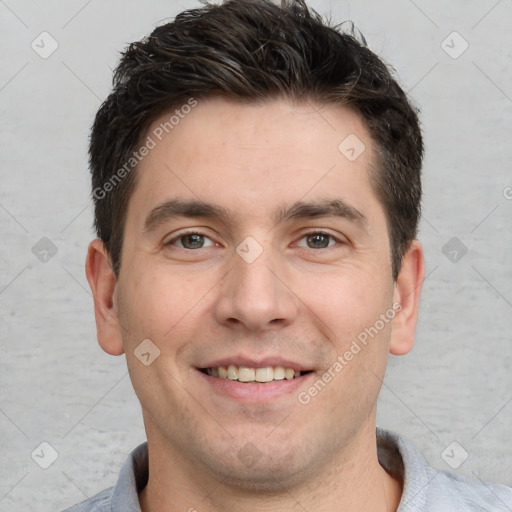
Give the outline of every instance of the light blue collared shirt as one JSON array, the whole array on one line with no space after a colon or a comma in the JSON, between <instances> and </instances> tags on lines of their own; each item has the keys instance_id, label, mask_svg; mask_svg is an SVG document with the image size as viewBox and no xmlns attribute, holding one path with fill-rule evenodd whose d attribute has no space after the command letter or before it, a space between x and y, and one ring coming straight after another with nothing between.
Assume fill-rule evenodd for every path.
<instances>
[{"instance_id":1,"label":"light blue collared shirt","mask_svg":"<svg viewBox=\"0 0 512 512\"><path fill-rule=\"evenodd\" d=\"M512 488L501 485L481 482L448 472L432 469L413 444L396 433L377 428L377 441L379 462L390 474L404 482L403 494L397 512L512 512ZM123 465L116 485L79 504L67 509L63 512L141 512L137 494L147 485L148 473L148 458L147 443L143 443L132 452Z\"/></svg>"}]
</instances>

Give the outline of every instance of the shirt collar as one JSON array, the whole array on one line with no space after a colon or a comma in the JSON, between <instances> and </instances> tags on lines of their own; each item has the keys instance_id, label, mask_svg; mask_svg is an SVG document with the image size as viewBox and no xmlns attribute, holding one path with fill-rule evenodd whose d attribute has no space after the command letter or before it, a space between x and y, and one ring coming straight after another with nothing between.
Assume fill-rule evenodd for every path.
<instances>
[{"instance_id":1,"label":"shirt collar","mask_svg":"<svg viewBox=\"0 0 512 512\"><path fill-rule=\"evenodd\" d=\"M376 431L378 455L379 462L388 473L403 482L403 492L398 512L407 512L420 509L426 498L426 494L430 481L434 478L437 472L431 470L426 461L413 444L398 434L377 427ZM141 512L138 494L146 485L148 480L148 449L147 442L139 445L130 455L122 466L118 480L112 492L110 503L110 512Z\"/></svg>"},{"instance_id":2,"label":"shirt collar","mask_svg":"<svg viewBox=\"0 0 512 512\"><path fill-rule=\"evenodd\" d=\"M110 503L110 512L141 512L139 501L138 494L146 485L148 480L148 449L147 442L139 445L130 455L126 460L121 468L118 480L112 492Z\"/></svg>"}]
</instances>

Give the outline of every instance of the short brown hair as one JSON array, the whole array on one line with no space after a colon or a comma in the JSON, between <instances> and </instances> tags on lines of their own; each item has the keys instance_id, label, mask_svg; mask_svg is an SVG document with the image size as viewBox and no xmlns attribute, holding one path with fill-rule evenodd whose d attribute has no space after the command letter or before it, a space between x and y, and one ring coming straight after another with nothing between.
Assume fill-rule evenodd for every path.
<instances>
[{"instance_id":1,"label":"short brown hair","mask_svg":"<svg viewBox=\"0 0 512 512\"><path fill-rule=\"evenodd\" d=\"M299 101L314 101L323 104L349 105L363 117L377 149L378 159L371 174L372 185L386 212L391 248L393 278L397 278L403 255L416 235L420 215L423 144L417 113L384 62L368 48L363 37L355 34L353 26L345 32L341 25L331 26L301 0L282 0L281 7L269 0L228 0L220 5L208 5L181 13L171 22L158 27L146 39L128 45L114 74L113 91L99 109L92 128L89 151L95 209L95 229L108 250L116 276L120 271L124 224L128 203L135 186L137 151L150 124L167 110L214 96L242 102L262 102L284 97Z\"/></svg>"}]
</instances>

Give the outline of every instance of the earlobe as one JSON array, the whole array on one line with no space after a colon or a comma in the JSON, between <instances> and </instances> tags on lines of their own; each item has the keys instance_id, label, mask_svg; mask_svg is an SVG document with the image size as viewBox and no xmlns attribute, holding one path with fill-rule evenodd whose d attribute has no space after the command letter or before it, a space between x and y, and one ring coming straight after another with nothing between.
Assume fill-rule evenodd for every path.
<instances>
[{"instance_id":1,"label":"earlobe","mask_svg":"<svg viewBox=\"0 0 512 512\"><path fill-rule=\"evenodd\" d=\"M104 244L101 240L97 239L90 242L85 266L87 279L93 295L95 316L96 321L98 342L104 351L112 355L121 355L124 351L116 302L115 298L117 281L116 277L112 269L109 256Z\"/></svg>"},{"instance_id":2,"label":"earlobe","mask_svg":"<svg viewBox=\"0 0 512 512\"><path fill-rule=\"evenodd\" d=\"M397 312L393 321L393 328L390 349L390 353L394 355L403 355L407 353L412 349L414 342L415 331L418 315L420 296L425 273L424 257L422 247L419 241L415 240L403 256L401 268L395 284L394 297L394 302L400 304L399 312Z\"/></svg>"}]
</instances>

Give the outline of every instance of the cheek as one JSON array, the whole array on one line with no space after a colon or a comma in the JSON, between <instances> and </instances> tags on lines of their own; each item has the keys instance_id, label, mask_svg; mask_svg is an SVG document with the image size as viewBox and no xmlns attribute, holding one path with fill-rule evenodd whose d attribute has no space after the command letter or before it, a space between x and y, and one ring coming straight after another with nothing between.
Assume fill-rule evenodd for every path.
<instances>
[{"instance_id":1,"label":"cheek","mask_svg":"<svg viewBox=\"0 0 512 512\"><path fill-rule=\"evenodd\" d=\"M391 308L393 293L392 281L378 278L379 274L354 268L350 268L330 275L316 275L314 280L308 279L299 295L306 306L324 326L324 330L329 337L335 336L335 341L341 351L344 345L375 324L377 320ZM378 323L379 331L388 336L388 329Z\"/></svg>"},{"instance_id":2,"label":"cheek","mask_svg":"<svg viewBox=\"0 0 512 512\"><path fill-rule=\"evenodd\" d=\"M186 270L171 269L167 260L145 262L141 257L136 265L126 266L127 276L119 291L120 317L123 327L123 340L126 351L133 349L143 340L148 338L155 343L163 354L167 355L169 360L175 360L181 348L185 347L192 339L198 338L198 331L204 332L205 327L211 319L211 303L220 277L214 272L206 271L192 273ZM147 259L156 260L155 256Z\"/></svg>"},{"instance_id":3,"label":"cheek","mask_svg":"<svg viewBox=\"0 0 512 512\"><path fill-rule=\"evenodd\" d=\"M387 362L393 314L392 305L392 280L377 281L377 274L361 272L351 271L329 279L315 287L309 286L309 299L304 300L317 322L318 328L331 343L329 352L330 364L326 371L331 374L326 378L332 378L333 385L329 385L323 400L319 400L318 406L333 407L340 414L346 415L348 411L356 417L365 414L374 403L381 387Z\"/></svg>"},{"instance_id":4,"label":"cheek","mask_svg":"<svg viewBox=\"0 0 512 512\"><path fill-rule=\"evenodd\" d=\"M142 268L137 272L131 269L129 278L119 290L119 315L125 331L125 337L129 340L142 337L151 339L160 340L189 313L192 313L194 308L201 296L200 292L194 284L176 276L167 276L165 272L157 272L149 268Z\"/></svg>"}]
</instances>

